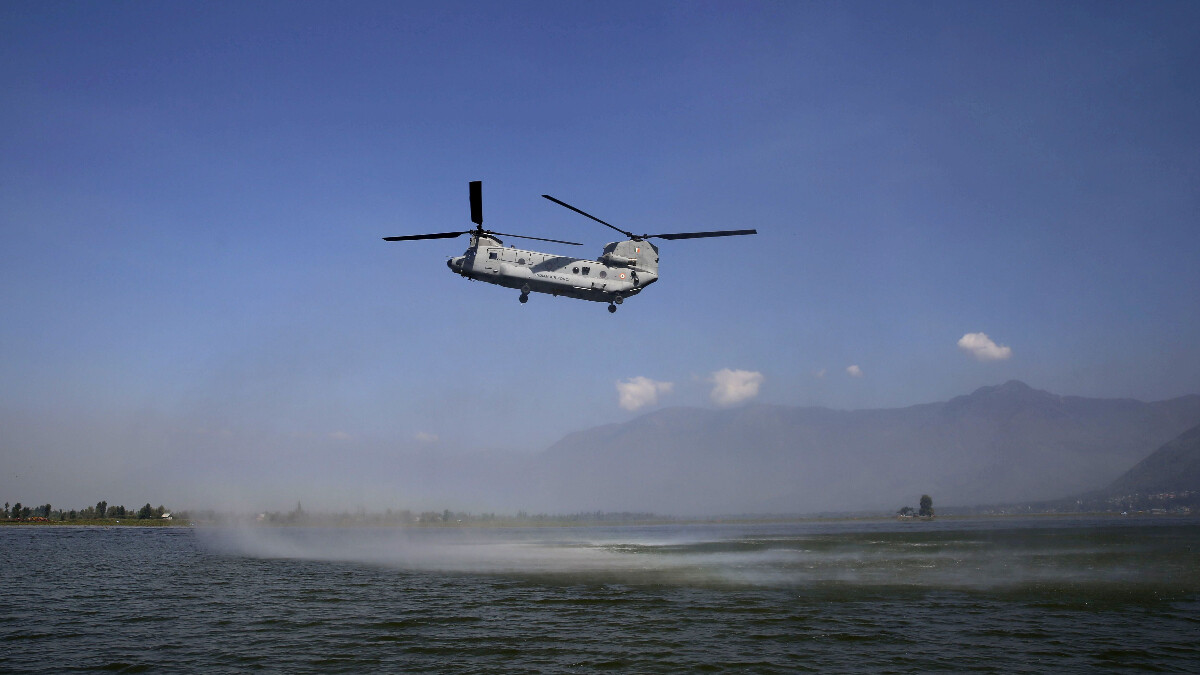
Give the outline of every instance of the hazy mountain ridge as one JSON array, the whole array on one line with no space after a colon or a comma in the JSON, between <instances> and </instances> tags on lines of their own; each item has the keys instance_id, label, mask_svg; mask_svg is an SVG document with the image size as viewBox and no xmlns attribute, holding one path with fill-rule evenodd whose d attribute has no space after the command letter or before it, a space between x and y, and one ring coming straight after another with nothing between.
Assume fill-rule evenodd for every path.
<instances>
[{"instance_id":1,"label":"hazy mountain ridge","mask_svg":"<svg viewBox=\"0 0 1200 675\"><path fill-rule=\"evenodd\" d=\"M629 421L570 434L544 452L536 475L538 494L551 503L573 503L584 509L642 509L667 513L800 512L899 507L928 492L941 503L974 504L1052 499L1104 486L1184 430L1200 422L1200 394L1149 403L1126 399L1096 399L1055 395L1012 380L943 402L892 409L841 411L826 408L755 405L734 409L667 408Z\"/></svg>"},{"instance_id":2,"label":"hazy mountain ridge","mask_svg":"<svg viewBox=\"0 0 1200 675\"><path fill-rule=\"evenodd\" d=\"M1110 484L1104 491L1111 495L1123 495L1133 493L1146 494L1200 490L1200 424L1189 429L1156 450Z\"/></svg>"},{"instance_id":3,"label":"hazy mountain ridge","mask_svg":"<svg viewBox=\"0 0 1200 675\"><path fill-rule=\"evenodd\" d=\"M1120 511L1124 512L1169 511L1179 513L1183 509L1200 510L1200 424L1189 429L1160 447L1109 484L1100 488L1056 499L1030 502L981 505L965 509L955 508L956 512L1012 513L1018 512Z\"/></svg>"}]
</instances>

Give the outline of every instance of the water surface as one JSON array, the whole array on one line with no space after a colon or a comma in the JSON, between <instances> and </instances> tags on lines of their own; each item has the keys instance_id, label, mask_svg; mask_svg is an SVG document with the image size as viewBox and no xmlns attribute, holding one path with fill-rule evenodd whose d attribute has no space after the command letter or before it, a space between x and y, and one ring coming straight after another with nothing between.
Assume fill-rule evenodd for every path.
<instances>
[{"instance_id":1,"label":"water surface","mask_svg":"<svg viewBox=\"0 0 1200 675\"><path fill-rule=\"evenodd\" d=\"M651 671L868 672L982 671L989 672L1200 671L1200 528L1194 519L1016 519L903 523L892 521L746 525L497 529L447 528L123 528L0 527L0 567L6 574L0 597L0 670L28 672L104 671L473 672Z\"/></svg>"}]
</instances>

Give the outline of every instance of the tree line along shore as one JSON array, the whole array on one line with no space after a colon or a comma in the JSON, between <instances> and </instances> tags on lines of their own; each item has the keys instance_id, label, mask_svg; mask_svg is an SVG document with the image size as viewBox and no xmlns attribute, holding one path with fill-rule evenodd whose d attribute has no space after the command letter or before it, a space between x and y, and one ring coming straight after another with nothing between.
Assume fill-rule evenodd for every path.
<instances>
[{"instance_id":1,"label":"tree line along shore","mask_svg":"<svg viewBox=\"0 0 1200 675\"><path fill-rule=\"evenodd\" d=\"M148 503L138 509L129 509L122 505L110 505L105 501L99 501L94 505L79 509L55 509L50 503L31 506L14 503L5 502L0 517L0 524L52 524L75 525L176 525L187 524L188 520L185 514L176 514L161 505L155 507Z\"/></svg>"}]
</instances>

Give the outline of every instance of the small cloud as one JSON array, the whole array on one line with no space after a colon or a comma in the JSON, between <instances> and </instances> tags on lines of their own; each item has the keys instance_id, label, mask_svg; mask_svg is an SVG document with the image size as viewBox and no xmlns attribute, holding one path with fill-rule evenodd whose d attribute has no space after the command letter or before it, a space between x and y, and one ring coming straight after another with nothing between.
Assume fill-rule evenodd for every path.
<instances>
[{"instance_id":1,"label":"small cloud","mask_svg":"<svg viewBox=\"0 0 1200 675\"><path fill-rule=\"evenodd\" d=\"M438 441L440 437L436 434L422 431L416 433L414 437L418 442L425 443L434 443Z\"/></svg>"},{"instance_id":2,"label":"small cloud","mask_svg":"<svg viewBox=\"0 0 1200 675\"><path fill-rule=\"evenodd\" d=\"M332 440L341 441L347 441L353 438L351 434L347 432L343 431L337 431L328 434L328 438Z\"/></svg>"},{"instance_id":3,"label":"small cloud","mask_svg":"<svg viewBox=\"0 0 1200 675\"><path fill-rule=\"evenodd\" d=\"M965 334L957 343L959 348L975 357L978 361L991 361L1009 359L1013 353L1010 347L998 345L983 332Z\"/></svg>"},{"instance_id":4,"label":"small cloud","mask_svg":"<svg viewBox=\"0 0 1200 675\"><path fill-rule=\"evenodd\" d=\"M723 369L713 373L710 379L714 386L709 398L719 406L728 406L737 404L757 396L764 377L761 373L752 371Z\"/></svg>"},{"instance_id":5,"label":"small cloud","mask_svg":"<svg viewBox=\"0 0 1200 675\"><path fill-rule=\"evenodd\" d=\"M659 396L670 393L674 385L670 382L660 382L641 376L637 376L626 380L617 382L616 387L618 391L620 408L630 411L656 404Z\"/></svg>"},{"instance_id":6,"label":"small cloud","mask_svg":"<svg viewBox=\"0 0 1200 675\"><path fill-rule=\"evenodd\" d=\"M816 379L823 379L827 373L826 369L822 368L814 372L813 375Z\"/></svg>"},{"instance_id":7,"label":"small cloud","mask_svg":"<svg viewBox=\"0 0 1200 675\"><path fill-rule=\"evenodd\" d=\"M861 368L857 365L851 365L846 368L846 373L851 377L859 378L863 376L863 372Z\"/></svg>"}]
</instances>

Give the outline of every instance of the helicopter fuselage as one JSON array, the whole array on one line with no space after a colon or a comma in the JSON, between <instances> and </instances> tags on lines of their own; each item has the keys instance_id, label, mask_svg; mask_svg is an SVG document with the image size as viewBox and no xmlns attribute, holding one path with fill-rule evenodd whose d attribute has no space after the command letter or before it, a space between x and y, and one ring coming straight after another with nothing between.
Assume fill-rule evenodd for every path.
<instances>
[{"instance_id":1,"label":"helicopter fuselage","mask_svg":"<svg viewBox=\"0 0 1200 675\"><path fill-rule=\"evenodd\" d=\"M621 303L623 299L637 294L645 287L658 280L658 249L651 242L631 240L609 243L598 260L590 260L504 246L501 240L489 234L472 235L469 247L463 255L449 259L446 264L454 272L467 278L521 290L523 303L529 291L606 303Z\"/></svg>"},{"instance_id":2,"label":"helicopter fuselage","mask_svg":"<svg viewBox=\"0 0 1200 675\"><path fill-rule=\"evenodd\" d=\"M659 249L648 240L654 238L670 240L735 236L757 234L754 229L671 233L638 235L615 226L549 195L543 197L625 235L628 239L607 244L599 258L590 260L504 246L498 235L570 245L581 245L577 242L492 231L483 229L481 181L470 181L469 186L471 221L476 227L470 230L383 237L384 241L407 241L454 238L470 234L469 246L464 255L448 259L447 265L454 272L469 279L520 290L520 303L526 303L531 292L609 303L608 311L613 313L625 298L638 294L642 289L658 280Z\"/></svg>"}]
</instances>

